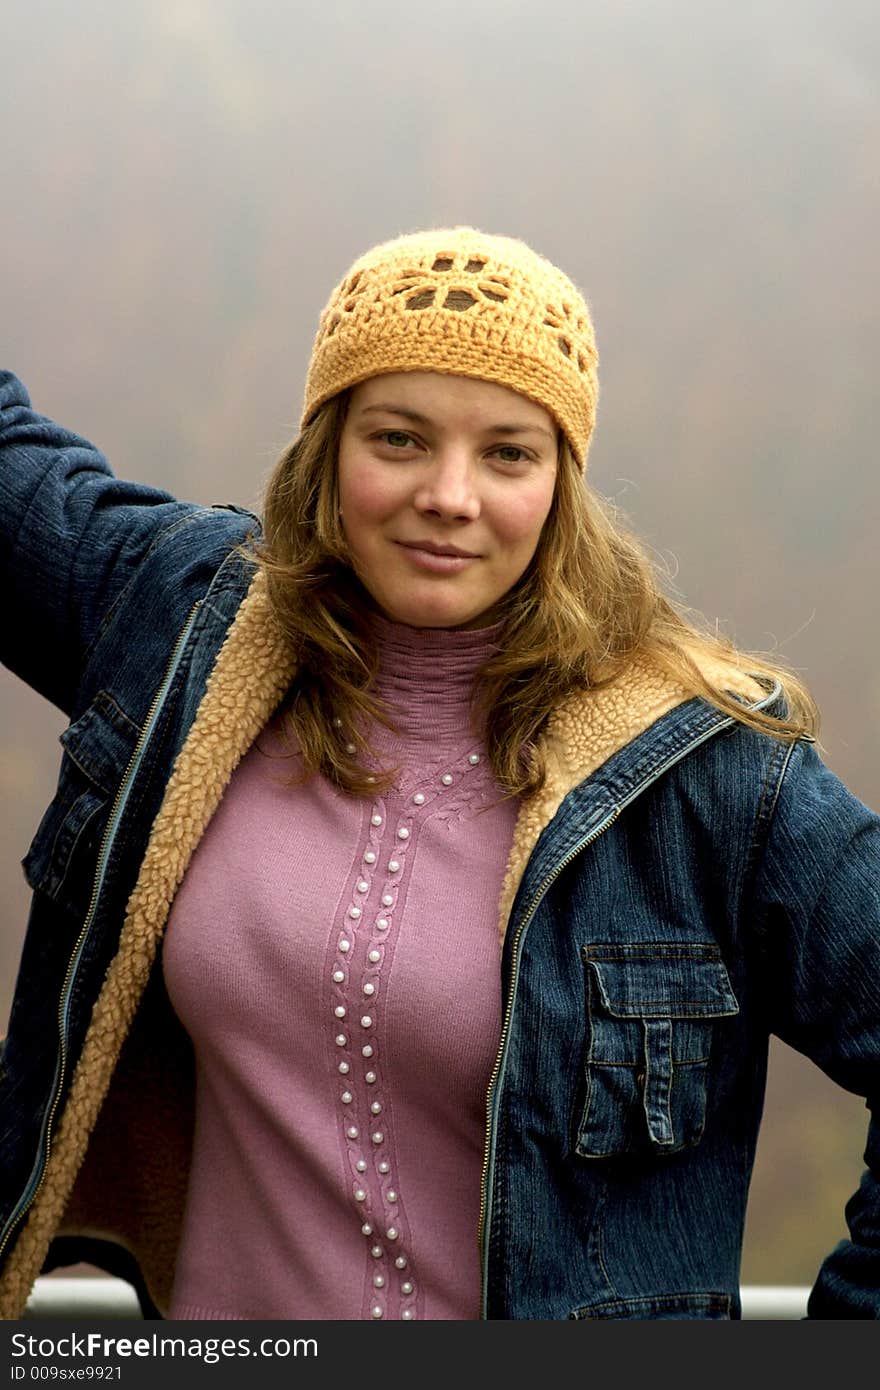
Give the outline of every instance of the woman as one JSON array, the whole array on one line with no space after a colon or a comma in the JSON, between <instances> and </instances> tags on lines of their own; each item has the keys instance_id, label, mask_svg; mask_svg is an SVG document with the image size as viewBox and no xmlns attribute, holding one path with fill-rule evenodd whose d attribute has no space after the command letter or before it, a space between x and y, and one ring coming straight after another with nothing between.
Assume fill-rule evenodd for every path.
<instances>
[{"instance_id":1,"label":"woman","mask_svg":"<svg viewBox=\"0 0 880 1390\"><path fill-rule=\"evenodd\" d=\"M92 447L34 414L14 378L3 379L0 482L9 611L3 660L71 715L58 791L25 861L34 904L4 1057L3 1313L16 1316L42 1266L86 1257L135 1280L149 1309L174 1318L737 1318L739 1256L771 1031L809 1055L843 1086L874 1097L880 1056L879 821L821 763L814 748L815 707L795 678L696 631L661 595L644 555L582 481L597 399L596 350L587 306L569 278L519 241L460 227L413 234L374 248L353 265L323 312L307 378L301 434L281 458L268 488L263 536L246 513L188 506L150 489L117 482ZM811 1317L880 1317L879 1172L874 1129L862 1187L848 1208L851 1236L825 1262L810 1301Z\"/></svg>"}]
</instances>

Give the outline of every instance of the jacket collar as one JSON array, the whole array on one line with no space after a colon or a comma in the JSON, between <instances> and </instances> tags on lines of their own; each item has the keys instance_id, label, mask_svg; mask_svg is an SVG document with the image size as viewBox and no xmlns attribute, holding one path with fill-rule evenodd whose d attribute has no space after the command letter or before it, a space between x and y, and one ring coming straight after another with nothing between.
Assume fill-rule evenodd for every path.
<instances>
[{"instance_id":1,"label":"jacket collar","mask_svg":"<svg viewBox=\"0 0 880 1390\"><path fill-rule=\"evenodd\" d=\"M556 814L544 824L523 868L514 881L514 900L501 925L503 945L507 927L514 928L530 915L531 908L561 864L603 829L666 770L723 729L732 726L735 720L704 700L692 697L674 706L582 780L573 784L563 799ZM749 699L753 708L764 708L774 703L782 692L778 681L770 690L762 690L760 699ZM753 696L755 691L746 688L743 693Z\"/></svg>"},{"instance_id":2,"label":"jacket collar","mask_svg":"<svg viewBox=\"0 0 880 1390\"><path fill-rule=\"evenodd\" d=\"M705 702L692 699L676 681L655 667L635 660L615 682L598 689L579 692L565 701L553 715L541 743L547 770L545 782L539 793L522 804L516 824L499 907L499 934L502 945L521 881L541 837L551 835L550 845L560 848L559 835L551 836L556 817L565 802L564 836L588 834L590 817L595 821L619 808L669 762L673 762L705 728L708 734L732 720ZM756 704L772 700L754 679L730 664L700 660L701 671L712 683ZM680 708L684 717L671 722L666 716ZM600 780L593 777L602 768Z\"/></svg>"}]
</instances>

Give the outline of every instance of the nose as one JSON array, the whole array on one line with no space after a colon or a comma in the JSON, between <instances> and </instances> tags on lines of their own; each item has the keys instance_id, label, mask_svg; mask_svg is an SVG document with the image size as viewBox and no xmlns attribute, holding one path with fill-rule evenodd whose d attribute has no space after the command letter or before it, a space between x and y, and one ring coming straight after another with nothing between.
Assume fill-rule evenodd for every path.
<instances>
[{"instance_id":1,"label":"nose","mask_svg":"<svg viewBox=\"0 0 880 1390\"><path fill-rule=\"evenodd\" d=\"M421 478L413 500L416 508L421 513L450 521L476 520L480 513L480 504L475 473L470 458L464 450L450 449L436 455L431 462L429 469Z\"/></svg>"}]
</instances>

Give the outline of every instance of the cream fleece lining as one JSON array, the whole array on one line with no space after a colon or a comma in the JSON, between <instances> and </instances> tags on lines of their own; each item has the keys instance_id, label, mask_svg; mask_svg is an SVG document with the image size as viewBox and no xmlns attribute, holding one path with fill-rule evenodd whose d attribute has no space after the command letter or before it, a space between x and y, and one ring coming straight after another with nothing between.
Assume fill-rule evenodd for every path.
<instances>
[{"instance_id":1,"label":"cream fleece lining","mask_svg":"<svg viewBox=\"0 0 880 1390\"><path fill-rule=\"evenodd\" d=\"M271 611L264 574L258 571L222 646L195 719L174 766L128 905L118 947L97 1000L41 1184L0 1283L0 1316L8 1320L20 1317L67 1205L120 1054L147 983L174 896L200 838L220 802L233 771L287 691L294 672L293 654ZM650 667L634 664L615 685L567 701L553 716L544 740L548 774L540 795L522 804L516 825L500 903L500 930L502 937L514 896L534 845L569 791L614 753L687 697L675 683ZM760 689L739 674L739 690L754 696ZM724 684L731 688L730 669L724 668Z\"/></svg>"},{"instance_id":2,"label":"cream fleece lining","mask_svg":"<svg viewBox=\"0 0 880 1390\"><path fill-rule=\"evenodd\" d=\"M59 1224L122 1047L151 970L172 901L197 843L218 805L234 769L284 695L295 669L290 648L271 615L264 575L258 571L220 652L189 734L177 758L127 908L119 944L95 1007L41 1185L3 1277L0 1316L9 1319L19 1317Z\"/></svg>"}]
</instances>

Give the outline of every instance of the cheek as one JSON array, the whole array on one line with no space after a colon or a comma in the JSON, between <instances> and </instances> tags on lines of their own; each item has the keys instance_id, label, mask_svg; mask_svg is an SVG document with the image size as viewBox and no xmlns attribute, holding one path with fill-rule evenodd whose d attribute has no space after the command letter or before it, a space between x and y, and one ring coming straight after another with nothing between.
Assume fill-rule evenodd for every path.
<instances>
[{"instance_id":1,"label":"cheek","mask_svg":"<svg viewBox=\"0 0 880 1390\"><path fill-rule=\"evenodd\" d=\"M537 545L552 503L552 491L542 490L536 494L517 498L498 510L495 529L499 539L505 548L519 553L533 552Z\"/></svg>"},{"instance_id":2,"label":"cheek","mask_svg":"<svg viewBox=\"0 0 880 1390\"><path fill-rule=\"evenodd\" d=\"M390 496L388 487L383 485L383 480L364 467L348 472L340 472L339 485L339 502L344 529L349 532L378 523L393 510L393 500Z\"/></svg>"}]
</instances>

